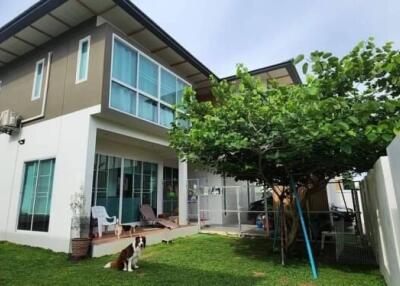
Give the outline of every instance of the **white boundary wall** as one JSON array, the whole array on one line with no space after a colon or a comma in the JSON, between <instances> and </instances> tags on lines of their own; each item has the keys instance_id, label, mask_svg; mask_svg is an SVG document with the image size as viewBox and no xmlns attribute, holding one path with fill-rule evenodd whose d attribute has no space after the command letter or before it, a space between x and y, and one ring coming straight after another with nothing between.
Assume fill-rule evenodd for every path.
<instances>
[{"instance_id":1,"label":"white boundary wall","mask_svg":"<svg viewBox=\"0 0 400 286\"><path fill-rule=\"evenodd\" d=\"M399 212L400 192L400 137L396 137L387 149L388 156L382 157L376 162L373 168L364 179L361 184L361 191L365 217L366 229L366 233L373 248L380 267L381 272L389 286L393 285L397 285L400 280L400 216Z\"/></svg>"}]
</instances>

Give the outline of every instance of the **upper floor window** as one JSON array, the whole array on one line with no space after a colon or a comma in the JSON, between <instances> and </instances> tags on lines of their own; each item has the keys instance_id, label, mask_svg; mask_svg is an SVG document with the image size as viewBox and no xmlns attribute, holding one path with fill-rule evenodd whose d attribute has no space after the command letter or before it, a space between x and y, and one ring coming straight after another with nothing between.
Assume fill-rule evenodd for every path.
<instances>
[{"instance_id":1,"label":"upper floor window","mask_svg":"<svg viewBox=\"0 0 400 286\"><path fill-rule=\"evenodd\" d=\"M139 64L139 89L144 92L152 96L157 97L158 93L158 65L153 62L147 58L141 55L140 57Z\"/></svg>"},{"instance_id":2,"label":"upper floor window","mask_svg":"<svg viewBox=\"0 0 400 286\"><path fill-rule=\"evenodd\" d=\"M112 66L110 96L110 107L117 110L169 128L175 117L172 106L181 102L183 91L189 84L125 41L114 34L113 39Z\"/></svg>"},{"instance_id":3,"label":"upper floor window","mask_svg":"<svg viewBox=\"0 0 400 286\"><path fill-rule=\"evenodd\" d=\"M34 100L36 100L40 98L41 94L43 78L44 66L44 59L42 59L36 63L35 69L34 80L33 84L32 95L31 99Z\"/></svg>"},{"instance_id":4,"label":"upper floor window","mask_svg":"<svg viewBox=\"0 0 400 286\"><path fill-rule=\"evenodd\" d=\"M76 78L76 82L77 84L81 82L86 81L88 77L89 54L90 48L90 35L79 41L79 46L77 62Z\"/></svg>"}]
</instances>

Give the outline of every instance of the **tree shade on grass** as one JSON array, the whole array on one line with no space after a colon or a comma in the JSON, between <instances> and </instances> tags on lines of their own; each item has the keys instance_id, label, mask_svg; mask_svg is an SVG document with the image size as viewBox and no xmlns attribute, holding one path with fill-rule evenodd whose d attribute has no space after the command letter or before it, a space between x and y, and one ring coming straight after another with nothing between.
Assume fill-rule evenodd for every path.
<instances>
[{"instance_id":1,"label":"tree shade on grass","mask_svg":"<svg viewBox=\"0 0 400 286\"><path fill-rule=\"evenodd\" d=\"M312 280L308 267L307 259L303 258L292 257L286 267L281 267L279 255L272 254L271 247L266 247L265 240L258 240L242 239L209 235L196 235L191 237L179 239L168 245L160 244L146 248L142 258L139 262L140 269L131 273L121 272L102 268L106 263L116 257L110 256L82 261L75 264L67 260L67 255L30 247L20 246L5 242L0 242L0 285L152 285L238 285L242 286L251 285L355 285L385 285L377 269L363 266L352 266L319 264L319 271L320 276L318 280Z\"/></svg>"}]
</instances>

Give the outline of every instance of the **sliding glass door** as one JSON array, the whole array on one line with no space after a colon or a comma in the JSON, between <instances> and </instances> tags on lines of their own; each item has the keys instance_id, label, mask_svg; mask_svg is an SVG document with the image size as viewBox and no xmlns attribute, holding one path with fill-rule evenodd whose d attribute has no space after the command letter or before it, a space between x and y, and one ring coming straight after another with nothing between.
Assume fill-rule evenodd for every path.
<instances>
[{"instance_id":1,"label":"sliding glass door","mask_svg":"<svg viewBox=\"0 0 400 286\"><path fill-rule=\"evenodd\" d=\"M97 184L95 200L96 205L106 206L107 213L111 216L117 216L118 218L119 212L120 186L121 168L121 158L105 156L106 155L98 155L96 160L97 166Z\"/></svg>"},{"instance_id":2,"label":"sliding glass door","mask_svg":"<svg viewBox=\"0 0 400 286\"><path fill-rule=\"evenodd\" d=\"M124 159L124 175L123 186L122 209L122 216L121 220L123 223L139 221L140 217L139 209L141 202L141 183L142 163L134 160Z\"/></svg>"},{"instance_id":3,"label":"sliding glass door","mask_svg":"<svg viewBox=\"0 0 400 286\"><path fill-rule=\"evenodd\" d=\"M164 167L163 172L163 185L163 212L168 215L178 215L178 169L168 167Z\"/></svg>"},{"instance_id":4,"label":"sliding glass door","mask_svg":"<svg viewBox=\"0 0 400 286\"><path fill-rule=\"evenodd\" d=\"M123 158L97 154L96 155L94 170L93 197L92 204L105 206L108 213L111 216L115 215L120 219L121 223L131 223L140 221L140 214L139 209L142 204L147 204L151 206L156 214L157 204L157 164ZM123 175L121 181L121 170L123 170Z\"/></svg>"}]
</instances>

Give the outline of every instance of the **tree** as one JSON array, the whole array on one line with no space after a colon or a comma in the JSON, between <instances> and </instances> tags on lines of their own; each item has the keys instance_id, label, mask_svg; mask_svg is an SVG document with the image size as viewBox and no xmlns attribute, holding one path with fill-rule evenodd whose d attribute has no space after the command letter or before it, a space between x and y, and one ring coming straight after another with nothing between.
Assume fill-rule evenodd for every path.
<instances>
[{"instance_id":1,"label":"tree","mask_svg":"<svg viewBox=\"0 0 400 286\"><path fill-rule=\"evenodd\" d=\"M298 220L294 212L293 200L289 190L290 177L293 176L302 200L314 192L324 190L328 181L341 173L349 171L358 173L368 171L379 156L385 155L386 147L400 129L399 115L400 107L400 51L394 50L390 42L381 47L376 47L372 38L359 44L349 53L340 59L330 53L314 51L306 61L302 55L295 59L296 64L302 62L302 68L307 77L304 84L283 86L273 81L266 85L256 78L250 75L241 64L237 69L237 82L219 81L211 77L213 102L199 102L194 91L190 89L186 90L182 106L187 112L180 115L170 132L171 145L183 159L217 173L233 177L238 180L249 180L273 189L285 205L285 220L289 232L287 238L290 244L297 234ZM181 124L186 120L190 124Z\"/></svg>"}]
</instances>

